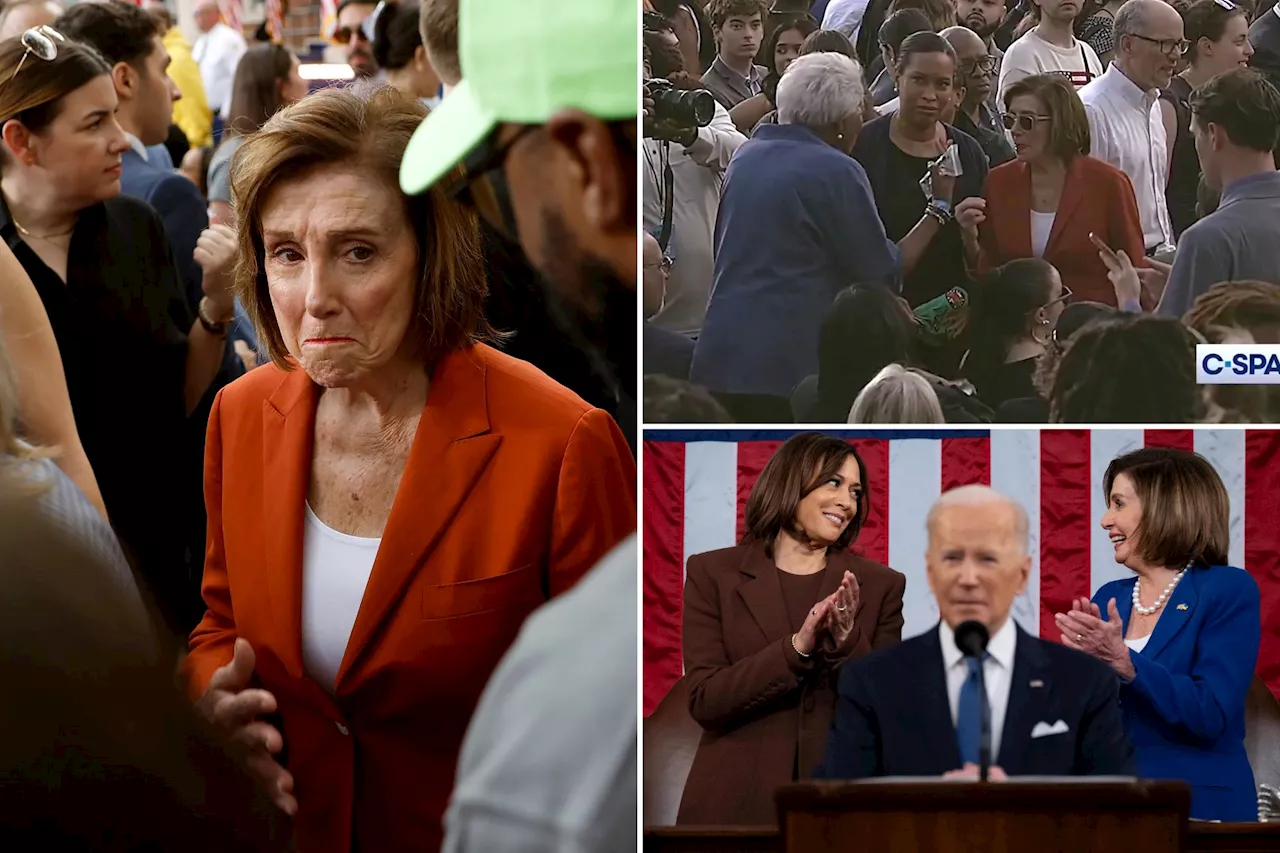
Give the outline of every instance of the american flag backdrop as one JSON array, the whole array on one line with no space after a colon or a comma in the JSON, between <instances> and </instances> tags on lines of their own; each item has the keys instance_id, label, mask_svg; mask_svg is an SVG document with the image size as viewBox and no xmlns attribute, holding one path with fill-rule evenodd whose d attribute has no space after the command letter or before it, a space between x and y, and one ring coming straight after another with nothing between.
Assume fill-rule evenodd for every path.
<instances>
[{"instance_id":1,"label":"american flag backdrop","mask_svg":"<svg viewBox=\"0 0 1280 853\"><path fill-rule=\"evenodd\" d=\"M266 0L266 17L272 40L282 44L285 38L284 21L287 5L285 0Z\"/></svg>"},{"instance_id":2,"label":"american flag backdrop","mask_svg":"<svg viewBox=\"0 0 1280 853\"><path fill-rule=\"evenodd\" d=\"M1230 497L1230 563L1250 571L1261 589L1263 634L1257 672L1280 698L1280 431L1225 429L1169 430L1115 429L1081 430L996 429L992 430L827 431L853 443L866 464L871 514L853 549L906 575L903 638L918 635L937 623L938 611L925 577L925 517L933 501L946 489L983 482L1020 503L1029 513L1033 567L1026 591L1014 604L1013 616L1027 632L1058 640L1052 615L1069 607L1072 597L1089 596L1105 582L1129 576L1129 570L1114 561L1112 546L1099 523L1105 509L1101 483L1108 463L1118 455L1145 446L1178 447L1199 452L1217 468ZM685 562L693 554L736 545L743 531L743 513L752 485L775 450L797 430L645 430L643 452L643 600L644 714L649 714L682 674L680 635Z\"/></svg>"},{"instance_id":3,"label":"american flag backdrop","mask_svg":"<svg viewBox=\"0 0 1280 853\"><path fill-rule=\"evenodd\" d=\"M237 33L243 33L242 14L242 0L218 0L218 6L223 23L232 29Z\"/></svg>"}]
</instances>

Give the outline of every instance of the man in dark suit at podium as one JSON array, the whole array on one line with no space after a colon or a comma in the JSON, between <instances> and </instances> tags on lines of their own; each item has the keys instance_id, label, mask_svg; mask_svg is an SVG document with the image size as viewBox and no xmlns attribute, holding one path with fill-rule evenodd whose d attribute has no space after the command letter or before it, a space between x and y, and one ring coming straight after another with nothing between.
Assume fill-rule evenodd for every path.
<instances>
[{"instance_id":1,"label":"man in dark suit at podium","mask_svg":"<svg viewBox=\"0 0 1280 853\"><path fill-rule=\"evenodd\" d=\"M977 776L981 713L977 676L978 658L964 655L956 643L955 628L972 619L985 625L990 638L981 662L991 714L991 779L1020 775L1131 775L1134 771L1131 746L1124 730L1115 674L1094 658L1021 631L1010 614L1013 601L1024 589L1030 572L1027 515L1017 504L985 486L965 486L944 494L928 514L927 575L942 618L937 628L842 667L836 711L824 759L815 774L818 778L847 779L887 776Z\"/></svg>"}]
</instances>

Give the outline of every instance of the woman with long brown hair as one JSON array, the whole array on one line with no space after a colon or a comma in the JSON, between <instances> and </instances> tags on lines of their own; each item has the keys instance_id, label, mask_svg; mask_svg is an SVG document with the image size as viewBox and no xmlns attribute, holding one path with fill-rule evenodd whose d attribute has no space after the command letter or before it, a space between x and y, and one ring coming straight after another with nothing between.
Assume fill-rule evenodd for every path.
<instances>
[{"instance_id":1,"label":"woman with long brown hair","mask_svg":"<svg viewBox=\"0 0 1280 853\"><path fill-rule=\"evenodd\" d=\"M245 52L236 67L224 138L214 153L208 169L207 186L211 212L216 220L234 226L235 214L231 202L231 167L234 156L247 136L259 130L279 109L307 95L307 85L300 75L298 58L281 45L270 43L254 46Z\"/></svg>"},{"instance_id":2,"label":"woman with long brown hair","mask_svg":"<svg viewBox=\"0 0 1280 853\"><path fill-rule=\"evenodd\" d=\"M849 551L870 514L870 488L865 465L852 445L841 439L814 432L792 436L769 460L752 489L745 511L746 532L739 546L692 556L688 562L684 602L683 643L690 712L704 730L684 791L677 822L685 824L773 824L776 819L772 796L776 787L810 775L823 756L834 707L836 681L843 662L901 640L904 576Z\"/></svg>"},{"instance_id":3,"label":"woman with long brown hair","mask_svg":"<svg viewBox=\"0 0 1280 853\"><path fill-rule=\"evenodd\" d=\"M199 589L187 570L204 537L198 461L204 433L200 404L231 375L226 333L233 311L229 271L236 250L229 232L215 227L200 237L195 256L203 271L204 298L191 306L161 218L151 207L120 192L121 156L130 145L115 118L118 101L109 66L98 53L45 26L0 43L0 137L0 233L34 285L53 329L80 437L115 530L176 631L184 631L198 619Z\"/></svg>"}]
</instances>

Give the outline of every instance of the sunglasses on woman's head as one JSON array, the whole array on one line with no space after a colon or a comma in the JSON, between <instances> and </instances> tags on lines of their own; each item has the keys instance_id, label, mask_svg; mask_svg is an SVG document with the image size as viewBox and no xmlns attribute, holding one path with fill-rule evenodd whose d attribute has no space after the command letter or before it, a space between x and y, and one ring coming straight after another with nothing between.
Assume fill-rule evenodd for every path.
<instances>
[{"instance_id":1,"label":"sunglasses on woman's head","mask_svg":"<svg viewBox=\"0 0 1280 853\"><path fill-rule=\"evenodd\" d=\"M1051 120L1052 116L1042 115L1002 113L1002 121L1005 129L1011 131L1016 129L1025 132L1032 132L1039 122L1046 122Z\"/></svg>"},{"instance_id":2,"label":"sunglasses on woman's head","mask_svg":"<svg viewBox=\"0 0 1280 853\"><path fill-rule=\"evenodd\" d=\"M24 53L9 80L17 76L28 56L33 55L45 61L53 61L58 55L58 42L66 42L65 36L46 25L26 30L21 37L21 42L25 48Z\"/></svg>"}]
</instances>

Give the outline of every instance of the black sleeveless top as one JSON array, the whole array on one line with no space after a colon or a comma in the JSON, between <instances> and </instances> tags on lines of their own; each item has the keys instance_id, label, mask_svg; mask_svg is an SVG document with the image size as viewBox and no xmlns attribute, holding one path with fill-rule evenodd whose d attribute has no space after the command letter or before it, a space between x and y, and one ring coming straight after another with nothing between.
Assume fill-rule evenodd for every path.
<instances>
[{"instance_id":1,"label":"black sleeveless top","mask_svg":"<svg viewBox=\"0 0 1280 853\"><path fill-rule=\"evenodd\" d=\"M1191 116L1189 101L1192 89L1185 79L1175 75L1169 87L1161 93L1160 98L1170 103L1175 109L1177 124L1177 132L1174 143L1170 172L1166 190L1166 201L1175 238L1179 237L1197 219L1196 208L1200 176L1200 166L1193 136L1190 128Z\"/></svg>"}]
</instances>

